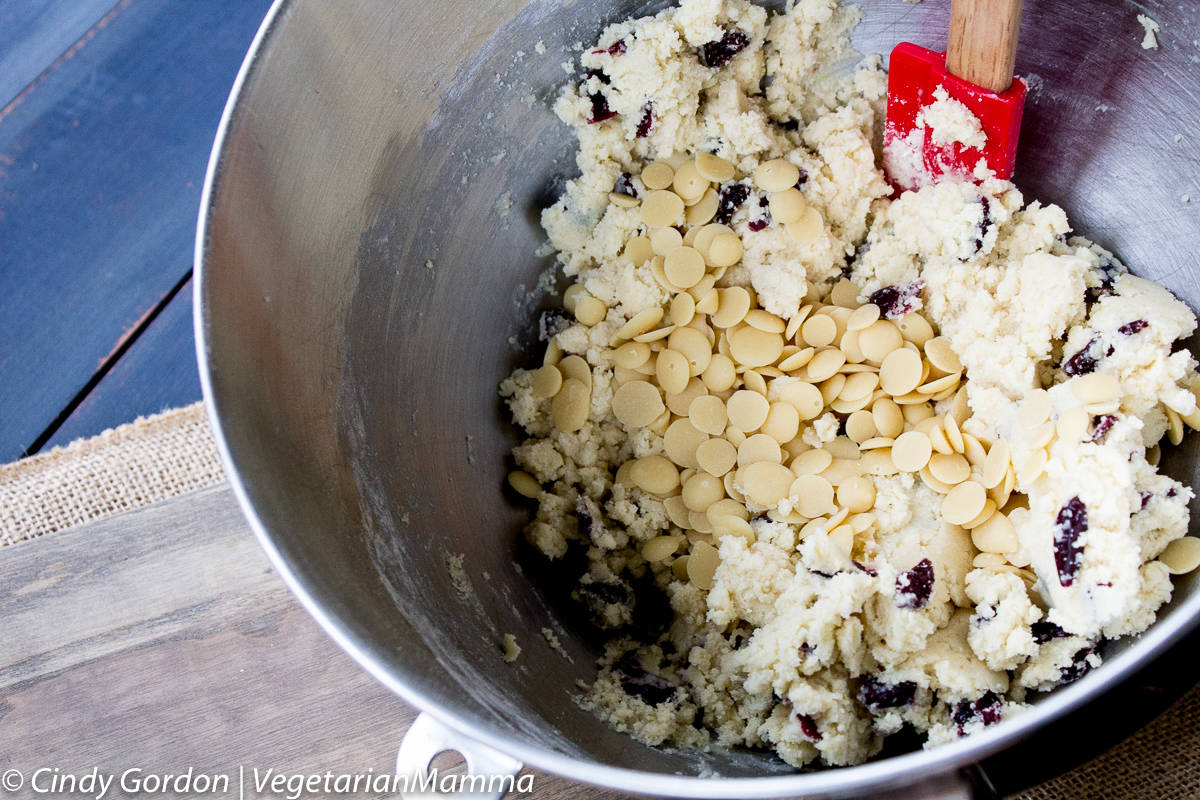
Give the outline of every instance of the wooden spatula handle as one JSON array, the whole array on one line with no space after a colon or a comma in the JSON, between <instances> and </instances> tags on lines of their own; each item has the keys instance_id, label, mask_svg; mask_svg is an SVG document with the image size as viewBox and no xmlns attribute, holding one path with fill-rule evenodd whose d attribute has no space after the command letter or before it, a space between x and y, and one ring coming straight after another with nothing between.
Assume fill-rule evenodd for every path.
<instances>
[{"instance_id":1,"label":"wooden spatula handle","mask_svg":"<svg viewBox=\"0 0 1200 800\"><path fill-rule=\"evenodd\" d=\"M947 68L951 73L968 81L996 92L1004 92L1012 82L1022 4L1022 0L953 0L947 55Z\"/></svg>"}]
</instances>

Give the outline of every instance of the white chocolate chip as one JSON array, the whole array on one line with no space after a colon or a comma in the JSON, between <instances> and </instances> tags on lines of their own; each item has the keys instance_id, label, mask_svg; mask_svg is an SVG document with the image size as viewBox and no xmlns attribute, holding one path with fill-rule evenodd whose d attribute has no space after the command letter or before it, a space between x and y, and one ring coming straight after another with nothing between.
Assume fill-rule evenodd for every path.
<instances>
[{"instance_id":1,"label":"white chocolate chip","mask_svg":"<svg viewBox=\"0 0 1200 800\"><path fill-rule=\"evenodd\" d=\"M1083 403L1088 404L1109 402L1119 397L1120 393L1120 384L1113 375L1106 373L1093 373L1075 378L1071 383L1073 394Z\"/></svg>"},{"instance_id":2,"label":"white chocolate chip","mask_svg":"<svg viewBox=\"0 0 1200 800\"><path fill-rule=\"evenodd\" d=\"M643 169L640 177L646 188L653 191L670 188L674 178L674 170L668 163L657 161L648 165Z\"/></svg>"},{"instance_id":3,"label":"white chocolate chip","mask_svg":"<svg viewBox=\"0 0 1200 800\"><path fill-rule=\"evenodd\" d=\"M695 455L699 467L715 477L722 477L734 467L737 461L737 450L728 440L721 438L711 438L702 443L697 449Z\"/></svg>"},{"instance_id":4,"label":"white chocolate chip","mask_svg":"<svg viewBox=\"0 0 1200 800\"><path fill-rule=\"evenodd\" d=\"M527 498L536 499L541 495L542 488L535 478L526 472L518 470L509 473L507 479L510 486L521 495Z\"/></svg>"},{"instance_id":5,"label":"white chocolate chip","mask_svg":"<svg viewBox=\"0 0 1200 800\"><path fill-rule=\"evenodd\" d=\"M942 517L949 523L962 525L974 519L984 510L988 497L984 487L974 481L966 481L954 487L944 498L941 509Z\"/></svg>"},{"instance_id":6,"label":"white chocolate chip","mask_svg":"<svg viewBox=\"0 0 1200 800\"><path fill-rule=\"evenodd\" d=\"M757 392L746 390L741 390L734 393L727 402L728 423L745 433L750 433L759 429L766 420L770 407L767 399Z\"/></svg>"},{"instance_id":7,"label":"white chocolate chip","mask_svg":"<svg viewBox=\"0 0 1200 800\"><path fill-rule=\"evenodd\" d=\"M551 417L556 427L564 432L572 432L581 429L587 421L591 406L590 389L584 383L574 378L569 378L564 381L560 390L551 401Z\"/></svg>"},{"instance_id":8,"label":"white chocolate chip","mask_svg":"<svg viewBox=\"0 0 1200 800\"><path fill-rule=\"evenodd\" d=\"M943 337L935 337L925 342L924 347L925 355L932 365L946 374L961 372L963 367L957 355L952 348L948 340Z\"/></svg>"},{"instance_id":9,"label":"white chocolate chip","mask_svg":"<svg viewBox=\"0 0 1200 800\"><path fill-rule=\"evenodd\" d=\"M920 431L908 431L897 437L892 447L892 456L894 464L901 470L911 472L918 472L924 468L930 460L932 455L932 447L929 437Z\"/></svg>"},{"instance_id":10,"label":"white chocolate chip","mask_svg":"<svg viewBox=\"0 0 1200 800\"><path fill-rule=\"evenodd\" d=\"M643 221L651 227L672 226L678 223L683 215L685 207L683 199L673 192L665 190L656 190L648 193L642 203L640 211Z\"/></svg>"},{"instance_id":11,"label":"white chocolate chip","mask_svg":"<svg viewBox=\"0 0 1200 800\"><path fill-rule=\"evenodd\" d=\"M755 171L754 180L757 187L768 192L780 192L795 186L799 179L800 172L798 167L790 162L783 159L775 159L761 163Z\"/></svg>"},{"instance_id":12,"label":"white chocolate chip","mask_svg":"<svg viewBox=\"0 0 1200 800\"><path fill-rule=\"evenodd\" d=\"M735 170L734 165L725 159L706 153L699 153L695 160L695 168L705 179L717 183L724 183L734 178Z\"/></svg>"},{"instance_id":13,"label":"white chocolate chip","mask_svg":"<svg viewBox=\"0 0 1200 800\"><path fill-rule=\"evenodd\" d=\"M1169 573L1176 575L1189 573L1200 567L1200 538L1188 536L1172 541L1159 556L1159 560L1166 566Z\"/></svg>"},{"instance_id":14,"label":"white chocolate chip","mask_svg":"<svg viewBox=\"0 0 1200 800\"><path fill-rule=\"evenodd\" d=\"M751 308L751 299L749 294L742 286L731 287L719 289L719 306L717 310L711 317L713 325L720 328L731 328L742 321Z\"/></svg>"},{"instance_id":15,"label":"white chocolate chip","mask_svg":"<svg viewBox=\"0 0 1200 800\"><path fill-rule=\"evenodd\" d=\"M686 567L687 576L690 582L700 589L706 591L712 588L713 578L720 561L717 550L710 544L703 542L697 542L692 548Z\"/></svg>"},{"instance_id":16,"label":"white chocolate chip","mask_svg":"<svg viewBox=\"0 0 1200 800\"><path fill-rule=\"evenodd\" d=\"M805 517L814 518L834 511L834 488L827 479L817 475L804 475L796 478L790 485L787 494L794 499L795 508Z\"/></svg>"},{"instance_id":17,"label":"white chocolate chip","mask_svg":"<svg viewBox=\"0 0 1200 800\"><path fill-rule=\"evenodd\" d=\"M738 469L738 482L747 498L756 505L765 508L772 507L789 494L789 489L794 481L794 475L787 467L768 461L758 461Z\"/></svg>"},{"instance_id":18,"label":"white chocolate chip","mask_svg":"<svg viewBox=\"0 0 1200 800\"><path fill-rule=\"evenodd\" d=\"M630 477L637 486L645 491L654 494L664 495L669 493L679 486L679 474L675 465L664 456L653 455L637 459L633 464L630 470Z\"/></svg>"},{"instance_id":19,"label":"white chocolate chip","mask_svg":"<svg viewBox=\"0 0 1200 800\"><path fill-rule=\"evenodd\" d=\"M631 381L619 387L613 395L612 410L617 419L629 427L643 427L652 423L665 409L659 389L648 381Z\"/></svg>"},{"instance_id":20,"label":"white chocolate chip","mask_svg":"<svg viewBox=\"0 0 1200 800\"><path fill-rule=\"evenodd\" d=\"M801 328L801 335L805 343L814 347L825 347L833 343L838 333L837 325L833 318L825 314L818 314L810 317L804 322Z\"/></svg>"},{"instance_id":21,"label":"white chocolate chip","mask_svg":"<svg viewBox=\"0 0 1200 800\"><path fill-rule=\"evenodd\" d=\"M553 365L544 365L533 372L531 379L531 390L534 396L541 398L549 398L555 396L562 386L563 376L558 367Z\"/></svg>"},{"instance_id":22,"label":"white chocolate chip","mask_svg":"<svg viewBox=\"0 0 1200 800\"><path fill-rule=\"evenodd\" d=\"M774 363L780 357L783 346L783 337L779 334L765 332L753 327L747 326L732 333L729 340L731 355L735 361L749 367L757 367Z\"/></svg>"},{"instance_id":23,"label":"white chocolate chip","mask_svg":"<svg viewBox=\"0 0 1200 800\"><path fill-rule=\"evenodd\" d=\"M614 341L629 339L633 339L654 329L663 318L664 314L663 310L658 306L642 310L618 329L614 336Z\"/></svg>"},{"instance_id":24,"label":"white chocolate chip","mask_svg":"<svg viewBox=\"0 0 1200 800\"><path fill-rule=\"evenodd\" d=\"M681 496L686 507L692 511L705 511L713 504L725 496L723 483L720 479L706 472L699 472L690 477L683 483Z\"/></svg>"},{"instance_id":25,"label":"white chocolate chip","mask_svg":"<svg viewBox=\"0 0 1200 800\"><path fill-rule=\"evenodd\" d=\"M880 369L880 382L885 391L894 396L901 396L913 391L920 382L922 371L921 357L910 350L901 349L893 351L883 359Z\"/></svg>"}]
</instances>

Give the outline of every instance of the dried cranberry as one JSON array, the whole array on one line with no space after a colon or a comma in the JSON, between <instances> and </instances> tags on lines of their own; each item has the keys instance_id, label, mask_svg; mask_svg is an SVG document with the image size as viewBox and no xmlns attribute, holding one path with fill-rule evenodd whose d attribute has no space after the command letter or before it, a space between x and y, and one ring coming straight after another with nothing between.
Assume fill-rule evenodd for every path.
<instances>
[{"instance_id":1,"label":"dried cranberry","mask_svg":"<svg viewBox=\"0 0 1200 800\"><path fill-rule=\"evenodd\" d=\"M980 720L986 727L1000 721L1002 709L1002 701L994 692L989 691L975 701L963 700L956 705L952 718L957 727L959 735L963 735L966 726L976 720Z\"/></svg>"},{"instance_id":2,"label":"dried cranberry","mask_svg":"<svg viewBox=\"0 0 1200 800\"><path fill-rule=\"evenodd\" d=\"M602 619L608 607L612 605L628 605L632 598L629 587L614 581L597 581L590 583L580 583L573 596L575 600L583 605L591 615L597 619Z\"/></svg>"},{"instance_id":3,"label":"dried cranberry","mask_svg":"<svg viewBox=\"0 0 1200 800\"><path fill-rule=\"evenodd\" d=\"M742 183L731 183L721 187L718 197L718 208L714 217L714 222L723 225L729 225L735 212L744 204L749 195L750 190L748 186Z\"/></svg>"},{"instance_id":4,"label":"dried cranberry","mask_svg":"<svg viewBox=\"0 0 1200 800\"><path fill-rule=\"evenodd\" d=\"M799 189L803 187L805 183L807 183L809 176L807 172L804 168L799 168L799 174L798 179L795 185L795 188Z\"/></svg>"},{"instance_id":5,"label":"dried cranberry","mask_svg":"<svg viewBox=\"0 0 1200 800\"><path fill-rule=\"evenodd\" d=\"M852 559L852 563L861 571L873 577L878 575L877 571L872 567L863 564L856 560Z\"/></svg>"},{"instance_id":6,"label":"dried cranberry","mask_svg":"<svg viewBox=\"0 0 1200 800\"><path fill-rule=\"evenodd\" d=\"M895 587L895 605L900 608L917 609L924 607L931 596L935 578L933 565L929 558L924 558L910 569L897 576Z\"/></svg>"},{"instance_id":7,"label":"dried cranberry","mask_svg":"<svg viewBox=\"0 0 1200 800\"><path fill-rule=\"evenodd\" d=\"M666 679L648 672L640 667L633 659L623 659L618 666L620 687L628 695L639 698L650 705L658 705L674 699L676 686Z\"/></svg>"},{"instance_id":8,"label":"dried cranberry","mask_svg":"<svg viewBox=\"0 0 1200 800\"><path fill-rule=\"evenodd\" d=\"M772 218L769 209L769 197L765 195L760 197L758 204L759 208L763 209L761 218L749 221L748 226L751 231L756 232L763 230L771 224Z\"/></svg>"},{"instance_id":9,"label":"dried cranberry","mask_svg":"<svg viewBox=\"0 0 1200 800\"><path fill-rule=\"evenodd\" d=\"M1117 421L1116 417L1112 415L1102 415L1093 418L1092 427L1092 431L1088 440L1091 442L1102 442L1112 427Z\"/></svg>"},{"instance_id":10,"label":"dried cranberry","mask_svg":"<svg viewBox=\"0 0 1200 800\"><path fill-rule=\"evenodd\" d=\"M1082 548L1077 542L1078 536L1087 530L1087 513L1085 504L1076 496L1071 499L1061 508L1056 517L1053 537L1055 561L1060 584L1065 587L1072 585L1080 567Z\"/></svg>"},{"instance_id":11,"label":"dried cranberry","mask_svg":"<svg viewBox=\"0 0 1200 800\"><path fill-rule=\"evenodd\" d=\"M796 713L795 716L800 725L803 735L812 742L820 742L823 738L813 718L806 714Z\"/></svg>"},{"instance_id":12,"label":"dried cranberry","mask_svg":"<svg viewBox=\"0 0 1200 800\"><path fill-rule=\"evenodd\" d=\"M882 317L890 319L897 319L912 311L916 305L915 301L919 296L924 286L924 280L918 280L906 285L892 285L881 288L870 296L869 302L879 307Z\"/></svg>"},{"instance_id":13,"label":"dried cranberry","mask_svg":"<svg viewBox=\"0 0 1200 800\"><path fill-rule=\"evenodd\" d=\"M632 181L632 177L631 173L623 172L614 185L613 191L614 193L626 195L634 198L638 198L638 193Z\"/></svg>"},{"instance_id":14,"label":"dried cranberry","mask_svg":"<svg viewBox=\"0 0 1200 800\"><path fill-rule=\"evenodd\" d=\"M744 33L737 30L727 31L721 39L701 45L699 56L701 63L710 68L719 69L729 62L736 55L749 45L751 39Z\"/></svg>"},{"instance_id":15,"label":"dried cranberry","mask_svg":"<svg viewBox=\"0 0 1200 800\"><path fill-rule=\"evenodd\" d=\"M956 705L952 714L952 720L958 727L961 736L964 726L970 722L975 716L974 709L974 703L969 700L961 700Z\"/></svg>"},{"instance_id":16,"label":"dried cranberry","mask_svg":"<svg viewBox=\"0 0 1200 800\"><path fill-rule=\"evenodd\" d=\"M1031 624L1031 633L1036 644L1043 644L1053 639L1062 638L1069 636L1067 632L1055 623L1045 620L1040 620Z\"/></svg>"},{"instance_id":17,"label":"dried cranberry","mask_svg":"<svg viewBox=\"0 0 1200 800\"><path fill-rule=\"evenodd\" d=\"M642 108L642 115L636 130L636 138L644 138L648 136L652 129L654 120L653 115L653 103L647 102Z\"/></svg>"},{"instance_id":18,"label":"dried cranberry","mask_svg":"<svg viewBox=\"0 0 1200 800\"><path fill-rule=\"evenodd\" d=\"M588 97L591 103L591 115L587 121L590 124L598 123L612 118L616 116L616 112L612 111L608 105L606 97L600 92L589 94Z\"/></svg>"},{"instance_id":19,"label":"dried cranberry","mask_svg":"<svg viewBox=\"0 0 1200 800\"><path fill-rule=\"evenodd\" d=\"M584 583L580 584L578 591L581 597L594 599L601 604L624 604L630 599L629 590L625 585L615 582L601 581L603 582Z\"/></svg>"},{"instance_id":20,"label":"dried cranberry","mask_svg":"<svg viewBox=\"0 0 1200 800\"><path fill-rule=\"evenodd\" d=\"M622 39L609 46L608 48L600 48L590 51L594 54L602 54L606 53L610 55L619 55L624 54L627 50L626 42Z\"/></svg>"},{"instance_id":21,"label":"dried cranberry","mask_svg":"<svg viewBox=\"0 0 1200 800\"><path fill-rule=\"evenodd\" d=\"M547 342L555 336L573 325L575 321L573 317L569 315L564 311L559 309L551 309L542 312L539 319L538 334L540 341Z\"/></svg>"},{"instance_id":22,"label":"dried cranberry","mask_svg":"<svg viewBox=\"0 0 1200 800\"><path fill-rule=\"evenodd\" d=\"M1140 506L1139 510L1145 509L1148 504L1152 498L1152 492L1144 491L1140 493Z\"/></svg>"},{"instance_id":23,"label":"dried cranberry","mask_svg":"<svg viewBox=\"0 0 1200 800\"><path fill-rule=\"evenodd\" d=\"M992 692L988 691L976 704L977 712L983 721L985 725L995 724L1001 720L1002 702L1000 698Z\"/></svg>"},{"instance_id":24,"label":"dried cranberry","mask_svg":"<svg viewBox=\"0 0 1200 800\"><path fill-rule=\"evenodd\" d=\"M1073 376L1089 374L1095 371L1098 359L1095 350L1099 340L1098 336L1092 338L1085 346L1062 364L1062 371L1069 376Z\"/></svg>"},{"instance_id":25,"label":"dried cranberry","mask_svg":"<svg viewBox=\"0 0 1200 800\"><path fill-rule=\"evenodd\" d=\"M979 606L976 614L971 619L972 626L979 627L995 618L997 614L996 608L992 605Z\"/></svg>"},{"instance_id":26,"label":"dried cranberry","mask_svg":"<svg viewBox=\"0 0 1200 800\"><path fill-rule=\"evenodd\" d=\"M1099 298L1114 294L1115 280L1123 271L1111 258L1102 257L1097 267L1100 273L1100 285L1096 287L1090 287L1085 290L1085 301L1089 309Z\"/></svg>"},{"instance_id":27,"label":"dried cranberry","mask_svg":"<svg viewBox=\"0 0 1200 800\"><path fill-rule=\"evenodd\" d=\"M1118 332L1124 335L1133 335L1145 329L1149 324L1146 320L1138 319L1125 324L1118 328Z\"/></svg>"},{"instance_id":28,"label":"dried cranberry","mask_svg":"<svg viewBox=\"0 0 1200 800\"><path fill-rule=\"evenodd\" d=\"M591 498L581 494L576 500L575 509L575 515L577 519L580 534L590 537L604 532L603 516L598 503Z\"/></svg>"},{"instance_id":29,"label":"dried cranberry","mask_svg":"<svg viewBox=\"0 0 1200 800\"><path fill-rule=\"evenodd\" d=\"M974 241L975 250L977 255L982 250L983 246L983 239L986 237L987 229L992 223L992 219L990 213L990 200L986 197L982 196L978 199L982 207L982 215L980 223L978 225L978 235Z\"/></svg>"},{"instance_id":30,"label":"dried cranberry","mask_svg":"<svg viewBox=\"0 0 1200 800\"><path fill-rule=\"evenodd\" d=\"M1072 663L1061 670L1060 675L1060 682L1064 685L1078 680L1091 671L1092 667L1087 658L1094 653L1094 649L1089 647L1080 650L1075 653L1072 659Z\"/></svg>"},{"instance_id":31,"label":"dried cranberry","mask_svg":"<svg viewBox=\"0 0 1200 800\"><path fill-rule=\"evenodd\" d=\"M911 681L902 681L894 684L885 682L873 676L865 675L860 680L858 692L858 700L872 712L884 709L904 707L911 704L914 700L917 687L916 683Z\"/></svg>"}]
</instances>

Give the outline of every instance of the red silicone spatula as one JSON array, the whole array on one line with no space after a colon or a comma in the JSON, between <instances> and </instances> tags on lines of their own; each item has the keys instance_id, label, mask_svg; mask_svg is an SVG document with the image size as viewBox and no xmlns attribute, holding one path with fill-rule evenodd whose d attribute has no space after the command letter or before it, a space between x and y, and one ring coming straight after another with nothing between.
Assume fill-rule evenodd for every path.
<instances>
[{"instance_id":1,"label":"red silicone spatula","mask_svg":"<svg viewBox=\"0 0 1200 800\"><path fill-rule=\"evenodd\" d=\"M885 166L893 183L902 189L913 189L951 173L970 179L980 158L998 177L1008 179L1012 175L1027 84L1013 74L1022 0L953 0L947 50L944 54L906 42L896 45L890 57L887 115L884 137ZM958 142L935 143L928 128L918 129L917 120L922 108L934 102L934 91L943 86L950 97L963 103L979 119L986 138L985 147L966 147Z\"/></svg>"}]
</instances>

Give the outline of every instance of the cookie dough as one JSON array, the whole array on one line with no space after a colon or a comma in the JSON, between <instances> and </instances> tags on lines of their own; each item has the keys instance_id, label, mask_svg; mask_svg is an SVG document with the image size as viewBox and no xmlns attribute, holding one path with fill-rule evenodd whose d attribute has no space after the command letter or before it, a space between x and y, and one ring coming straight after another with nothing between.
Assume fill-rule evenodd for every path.
<instances>
[{"instance_id":1,"label":"cookie dough","mask_svg":"<svg viewBox=\"0 0 1200 800\"><path fill-rule=\"evenodd\" d=\"M1172 592L1169 576L1196 566L1200 542L1186 537L1191 489L1156 471L1161 438L1178 445L1186 426L1199 427L1197 363L1177 342L1195 329L1194 314L1165 290L1128 272L1113 255L1072 233L1065 214L980 171L976 181L949 179L895 195L879 166L886 79L875 58L849 71L847 35L859 12L828 0L801 0L775 16L744 0L687 0L655 16L613 24L580 58L580 78L561 93L554 110L579 136L579 173L541 219L563 270L575 283L538 321L543 363L513 372L500 391L527 438L513 449L512 490L537 508L525 535L549 560L583 565L573 592L608 642L596 678L579 700L616 728L651 744L766 748L794 766L859 764L902 728L914 729L934 746L1019 715L1029 694L1075 680L1099 664L1102 641L1143 631ZM943 96L921 115L935 133L969 142L979 125Z\"/></svg>"}]
</instances>

